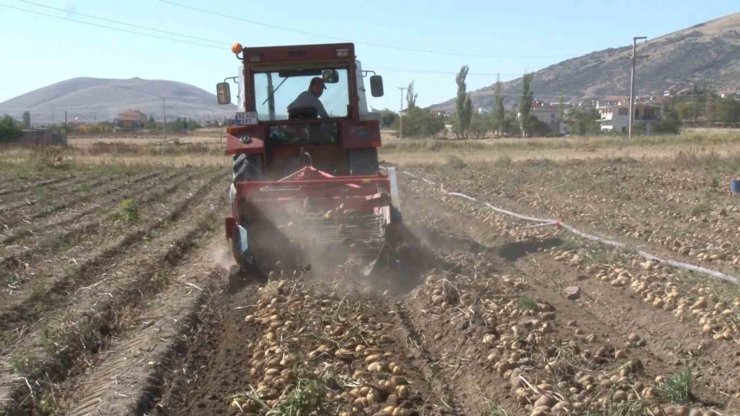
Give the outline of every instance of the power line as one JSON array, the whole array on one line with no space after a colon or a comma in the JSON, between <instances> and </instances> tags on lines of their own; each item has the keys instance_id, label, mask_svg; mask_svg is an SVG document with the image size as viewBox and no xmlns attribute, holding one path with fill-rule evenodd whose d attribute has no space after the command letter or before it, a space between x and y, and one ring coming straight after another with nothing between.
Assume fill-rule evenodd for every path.
<instances>
[{"instance_id":1,"label":"power line","mask_svg":"<svg viewBox=\"0 0 740 416\"><path fill-rule=\"evenodd\" d=\"M165 34L178 36L191 39L213 43L220 45L224 45L228 43L217 40L203 38L180 33L167 31L149 27L129 23L107 18L92 15L50 6L26 0L17 0L17 1L39 7L59 11L84 17L112 23L125 26L132 27Z\"/></svg>"},{"instance_id":2,"label":"power line","mask_svg":"<svg viewBox=\"0 0 740 416\"><path fill-rule=\"evenodd\" d=\"M373 69L380 69L389 71L394 72L402 72L419 73L430 74L451 75L455 75L459 72L451 71L431 70L427 69L407 68L403 68L391 67L380 65L373 65ZM501 75L510 76L520 76L524 73L481 73L471 72L467 75L480 76L497 76Z\"/></svg>"},{"instance_id":3,"label":"power line","mask_svg":"<svg viewBox=\"0 0 740 416\"><path fill-rule=\"evenodd\" d=\"M130 30L96 23L82 21L74 19L56 15L41 12L8 5L0 3L0 7L2 7L32 14L39 15L86 25L116 31L165 40L187 44L193 46L197 46L207 48L223 50L223 48L212 45L208 45L195 42L178 39Z\"/></svg>"},{"instance_id":4,"label":"power line","mask_svg":"<svg viewBox=\"0 0 740 416\"><path fill-rule=\"evenodd\" d=\"M192 6L169 0L159 0L161 2L184 9L232 20L244 22L259 26L304 35L344 42L352 42L363 45L409 52L424 53L428 54L465 57L490 58L536 59L555 58L571 57L574 55L524 55L520 56L479 54L470 53L452 52L414 48L363 41L354 41L349 39L295 29L266 23L258 21L212 11Z\"/></svg>"},{"instance_id":5,"label":"power line","mask_svg":"<svg viewBox=\"0 0 740 416\"><path fill-rule=\"evenodd\" d=\"M115 27L107 25L83 21L65 17L22 8L0 3L0 7L53 18L90 26L142 36L207 48L223 50L221 47L195 42ZM136 28L216 43L222 43L215 40L200 38L180 33L165 31L148 27L71 11L44 5L26 0L17 0L24 3L90 18ZM299 33L315 36L326 36L268 25L246 19L238 18L183 5L167 0L159 0L177 6L232 19L245 21L282 30L288 30ZM378 65L374 67L392 72L427 74L454 75L458 72L410 68L400 68ZM515 76L522 75L518 73L468 73L473 76L496 76L500 75ZM543 95L537 95L541 98L560 98L560 95L547 96ZM436 53L436 51L415 50L413 51ZM519 96L519 94L502 94L506 96ZM374 46L386 47L386 45L372 44ZM331 38L337 40L345 40L338 38Z\"/></svg>"},{"instance_id":6,"label":"power line","mask_svg":"<svg viewBox=\"0 0 740 416\"><path fill-rule=\"evenodd\" d=\"M44 16L79 24L143 36L164 40L182 43L189 45L222 50L223 48L212 45L208 45L170 37L162 36L95 23L82 21L74 19L27 9L8 5L0 3L0 7L3 7L32 14ZM71 13L85 17L109 22L122 25L184 37L196 38L192 36L174 32L164 31L144 26L132 24L120 21L74 12ZM453 71L441 71L422 69L409 69L381 66L374 67L392 72L428 74L453 75L457 73ZM22 2L60 11L67 12L63 9L43 5L25 0L18 0ZM499 73L471 73L468 75L477 76L495 76ZM218 41L201 38L197 38L206 41L217 43ZM501 74L506 75L516 76L521 74Z\"/></svg>"}]
</instances>

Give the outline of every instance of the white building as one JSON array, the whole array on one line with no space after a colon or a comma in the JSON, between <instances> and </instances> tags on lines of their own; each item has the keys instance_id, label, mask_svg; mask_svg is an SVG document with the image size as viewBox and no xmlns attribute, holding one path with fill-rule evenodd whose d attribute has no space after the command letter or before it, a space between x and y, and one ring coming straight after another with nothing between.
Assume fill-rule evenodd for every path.
<instances>
[{"instance_id":1,"label":"white building","mask_svg":"<svg viewBox=\"0 0 740 416\"><path fill-rule=\"evenodd\" d=\"M625 102L624 104L606 105L597 108L601 116L600 120L601 132L620 132L625 133L628 131L629 119L629 105ZM662 107L651 104L636 103L634 107L635 114L634 121L635 126L640 125L644 126L646 132L650 132L654 123L662 119Z\"/></svg>"}]
</instances>

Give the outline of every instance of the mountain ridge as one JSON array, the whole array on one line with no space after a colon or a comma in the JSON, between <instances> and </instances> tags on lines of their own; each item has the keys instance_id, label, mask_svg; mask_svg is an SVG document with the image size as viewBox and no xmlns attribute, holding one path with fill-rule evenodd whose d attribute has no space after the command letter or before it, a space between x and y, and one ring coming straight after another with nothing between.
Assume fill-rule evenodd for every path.
<instances>
[{"instance_id":1,"label":"mountain ridge","mask_svg":"<svg viewBox=\"0 0 740 416\"><path fill-rule=\"evenodd\" d=\"M127 79L84 77L77 77L49 85L29 92L0 103L0 114L6 114L19 119L25 111L30 111L32 124L42 124L63 119L66 110L68 120L76 120L85 122L102 121L111 121L120 113L127 110L137 110L161 120L163 96L168 119L185 118L201 121L222 119L233 115L236 106L218 106L215 95L192 85L182 82L166 80L149 80L136 77Z\"/></svg>"},{"instance_id":2,"label":"mountain ridge","mask_svg":"<svg viewBox=\"0 0 740 416\"><path fill-rule=\"evenodd\" d=\"M734 13L660 36L638 45L636 95L662 95L665 90L676 94L695 85L701 87L710 82L714 88L740 89L740 13ZM535 72L532 88L536 97L543 98L547 101L558 101L561 97L566 101L577 101L615 95L628 95L629 89L631 45L619 47L612 47L555 63ZM488 109L493 107L494 84L470 92L474 107ZM518 95L521 91L521 77L510 81L502 82L502 92L508 105L518 102ZM433 105L432 109L453 112L455 108L455 98ZM638 59L646 54L648 58Z\"/></svg>"}]
</instances>

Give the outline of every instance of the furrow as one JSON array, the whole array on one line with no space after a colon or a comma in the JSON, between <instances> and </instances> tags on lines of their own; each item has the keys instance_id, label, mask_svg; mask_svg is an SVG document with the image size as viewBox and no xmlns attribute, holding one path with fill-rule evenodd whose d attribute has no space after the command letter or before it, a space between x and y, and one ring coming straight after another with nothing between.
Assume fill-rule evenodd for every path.
<instances>
[{"instance_id":1,"label":"furrow","mask_svg":"<svg viewBox=\"0 0 740 416\"><path fill-rule=\"evenodd\" d=\"M192 207L194 201L200 200L217 181L223 180L224 174L219 173L181 201L165 215L117 239L100 250L88 260L78 264L65 273L55 277L48 287L42 287L30 293L24 298L0 313L0 330L7 331L12 331L27 322L39 319L42 315L55 308L67 299L67 292L87 283L95 277L100 275L101 271L113 264L122 257L127 257L126 250L131 246L151 237L154 233L177 220L184 212Z\"/></svg>"},{"instance_id":2,"label":"furrow","mask_svg":"<svg viewBox=\"0 0 740 416\"><path fill-rule=\"evenodd\" d=\"M197 246L213 235L209 232L219 224L211 214L217 208L206 199L201 199L199 203L193 204L177 223L183 225L172 232L153 237L150 243L131 251L127 257L107 270L101 270L102 281L97 284L78 289L64 316L49 322L47 327L36 332L36 343L26 342L26 349L38 352L35 368L27 370L26 376L38 387L34 397L43 397L45 393L54 394L55 386L71 375L82 375L82 365L113 345L114 350L104 353L106 357L128 352L135 359L137 346L141 345L143 333L160 342L168 338L167 330L174 334L181 323L173 318L187 315L186 309L195 305L200 300L200 291L182 280L182 275L162 270L162 266L175 267ZM0 403L4 396L13 412L33 412L37 402L24 400L28 394L27 385L18 379L8 388L0 392ZM98 395L98 381L86 387L91 392L88 398L75 403L83 406ZM129 328L132 322L139 322L142 331L134 330L127 333L128 341L117 342L119 334ZM161 298L176 299L180 304L170 304L162 309L148 309ZM195 277L204 288L213 275L206 274ZM54 340L52 348L44 340L51 331ZM216 192L205 189L200 195L216 196ZM189 271L189 265L185 263L180 265L178 270ZM103 374L108 374L103 360ZM120 361L113 358L112 365Z\"/></svg>"}]
</instances>

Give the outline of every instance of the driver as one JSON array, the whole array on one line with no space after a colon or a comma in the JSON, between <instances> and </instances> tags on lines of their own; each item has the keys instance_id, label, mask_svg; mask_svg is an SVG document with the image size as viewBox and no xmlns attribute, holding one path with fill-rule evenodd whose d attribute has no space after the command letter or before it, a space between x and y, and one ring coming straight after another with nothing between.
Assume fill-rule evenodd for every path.
<instances>
[{"instance_id":1,"label":"driver","mask_svg":"<svg viewBox=\"0 0 740 416\"><path fill-rule=\"evenodd\" d=\"M330 118L319 98L326 88L323 79L319 77L315 77L311 79L308 90L301 93L292 103L288 105L288 111L302 109L315 109L317 114L322 118Z\"/></svg>"}]
</instances>

